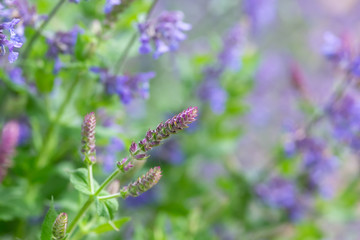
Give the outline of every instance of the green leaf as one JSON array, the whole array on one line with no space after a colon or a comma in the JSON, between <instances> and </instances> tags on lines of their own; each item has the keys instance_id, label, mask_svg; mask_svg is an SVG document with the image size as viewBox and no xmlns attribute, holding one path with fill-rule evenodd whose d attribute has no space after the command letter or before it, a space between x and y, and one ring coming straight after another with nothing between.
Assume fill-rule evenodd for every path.
<instances>
[{"instance_id":1,"label":"green leaf","mask_svg":"<svg viewBox=\"0 0 360 240\"><path fill-rule=\"evenodd\" d=\"M58 214L54 208L54 202L52 198L50 205L50 207L45 217L44 221L42 225L41 234L41 240L51 240L52 238L52 228Z\"/></svg>"},{"instance_id":2,"label":"green leaf","mask_svg":"<svg viewBox=\"0 0 360 240\"><path fill-rule=\"evenodd\" d=\"M95 203L96 207L97 213L99 216L102 216L110 220L113 219L118 209L118 203L117 199L113 199L101 200L96 199Z\"/></svg>"},{"instance_id":3,"label":"green leaf","mask_svg":"<svg viewBox=\"0 0 360 240\"><path fill-rule=\"evenodd\" d=\"M90 189L88 181L88 173L87 169L83 168L81 168L76 170L71 174L70 179L70 181L77 190L87 195L91 195Z\"/></svg>"},{"instance_id":4,"label":"green leaf","mask_svg":"<svg viewBox=\"0 0 360 240\"><path fill-rule=\"evenodd\" d=\"M112 224L108 223L103 224L96 227L90 230L90 232L93 232L97 234L101 234L106 232L114 230L113 225L117 228L120 229L122 226L124 224L129 221L130 221L131 218L129 217L123 217L123 218L113 221L112 220Z\"/></svg>"}]
</instances>

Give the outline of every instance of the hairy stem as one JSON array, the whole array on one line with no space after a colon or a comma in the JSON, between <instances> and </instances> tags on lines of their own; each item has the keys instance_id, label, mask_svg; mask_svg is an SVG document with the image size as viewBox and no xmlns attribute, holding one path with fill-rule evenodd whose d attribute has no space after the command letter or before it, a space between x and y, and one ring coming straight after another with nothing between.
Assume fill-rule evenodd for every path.
<instances>
[{"instance_id":1,"label":"hairy stem","mask_svg":"<svg viewBox=\"0 0 360 240\"><path fill-rule=\"evenodd\" d=\"M104 181L93 195L89 196L88 200L86 201L79 211L75 217L71 222L67 231L69 233L69 237L72 234L77 224L81 218L85 213L94 201L95 199L106 186L113 180L117 177L120 172L119 168L118 170L117 168L108 178L104 180ZM99 199L101 198L99 197L98 197Z\"/></svg>"},{"instance_id":2,"label":"hairy stem","mask_svg":"<svg viewBox=\"0 0 360 240\"><path fill-rule=\"evenodd\" d=\"M115 69L115 74L119 74L131 49L135 42L137 36L137 32L135 32L130 39L125 48L119 59L116 62L115 66L117 66ZM159 0L154 0L147 12L146 17L145 19L148 20L150 16L158 1Z\"/></svg>"},{"instance_id":3,"label":"hairy stem","mask_svg":"<svg viewBox=\"0 0 360 240\"><path fill-rule=\"evenodd\" d=\"M120 193L118 193L114 194L105 196L99 196L98 199L101 200L107 200L108 199L117 198L121 196Z\"/></svg>"},{"instance_id":4,"label":"hairy stem","mask_svg":"<svg viewBox=\"0 0 360 240\"><path fill-rule=\"evenodd\" d=\"M33 45L36 41L44 29L51 20L56 14L61 7L65 2L67 0L59 0L59 1L51 11L49 15L46 19L37 30L30 40L26 47L25 47L22 58L23 60L26 59Z\"/></svg>"},{"instance_id":5,"label":"hairy stem","mask_svg":"<svg viewBox=\"0 0 360 240\"><path fill-rule=\"evenodd\" d=\"M90 196L86 202L84 204L75 217L70 224L67 230L68 234L69 233L68 238L69 240L69 238L76 226L78 222L88 209L91 205L94 202L95 198L94 196Z\"/></svg>"},{"instance_id":6,"label":"hairy stem","mask_svg":"<svg viewBox=\"0 0 360 240\"><path fill-rule=\"evenodd\" d=\"M94 190L93 175L93 170L92 165L89 165L87 169L88 169L88 181L90 186L90 190L91 194L94 194Z\"/></svg>"}]
</instances>

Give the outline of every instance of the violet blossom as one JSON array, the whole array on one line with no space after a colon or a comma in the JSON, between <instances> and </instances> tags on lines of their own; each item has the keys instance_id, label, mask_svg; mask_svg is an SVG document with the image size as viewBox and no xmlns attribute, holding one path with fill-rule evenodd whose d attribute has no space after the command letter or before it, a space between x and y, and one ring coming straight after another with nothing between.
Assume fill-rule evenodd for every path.
<instances>
[{"instance_id":1,"label":"violet blossom","mask_svg":"<svg viewBox=\"0 0 360 240\"><path fill-rule=\"evenodd\" d=\"M129 104L134 98L139 97L146 100L149 96L149 80L155 77L155 72L150 72L138 73L134 75L122 75L118 76L110 74L107 69L103 68L93 67L90 70L95 73L99 74L101 82L105 85L106 92L111 95L114 94L118 95L124 104Z\"/></svg>"},{"instance_id":2,"label":"violet blossom","mask_svg":"<svg viewBox=\"0 0 360 240\"><path fill-rule=\"evenodd\" d=\"M261 184L256 187L256 193L265 203L274 208L282 209L286 211L290 219L294 220L298 220L302 215L305 209L300 200L300 195L294 182L280 177L274 177L267 182Z\"/></svg>"},{"instance_id":3,"label":"violet blossom","mask_svg":"<svg viewBox=\"0 0 360 240\"><path fill-rule=\"evenodd\" d=\"M6 52L6 48L7 46L9 52L8 59L10 63L13 63L18 57L19 53L14 51L16 50L13 48L20 48L23 44L23 43L20 36L16 33L14 28L17 23L19 23L20 19L14 19L9 22L6 22L0 23L0 56L4 56ZM5 30L9 31L10 37L8 38L5 34Z\"/></svg>"},{"instance_id":4,"label":"violet blossom","mask_svg":"<svg viewBox=\"0 0 360 240\"><path fill-rule=\"evenodd\" d=\"M350 95L346 95L341 99L332 105L327 111L328 116L333 127L334 134L335 138L345 143L358 154L360 153L360 105L358 101Z\"/></svg>"},{"instance_id":5,"label":"violet blossom","mask_svg":"<svg viewBox=\"0 0 360 240\"><path fill-rule=\"evenodd\" d=\"M77 41L78 34L82 33L81 32L81 29L77 27L74 27L71 31L67 32L60 32L62 31L57 32L53 38L49 39L47 39L48 47L49 45L47 55L49 58L53 58L55 60L54 73L57 74L60 70L62 66L62 64L60 60L59 55L62 54L72 55L74 52L74 48Z\"/></svg>"},{"instance_id":6,"label":"violet blossom","mask_svg":"<svg viewBox=\"0 0 360 240\"><path fill-rule=\"evenodd\" d=\"M140 35L140 41L141 45L138 51L142 54L147 54L154 51L153 57L156 59L163 54L170 51L175 51L178 49L180 42L186 39L186 35L183 32L191 29L191 25L187 23L183 22L184 13L180 12L170 12L164 11L158 18L154 20L149 20L143 23L138 24L138 28Z\"/></svg>"},{"instance_id":7,"label":"violet blossom","mask_svg":"<svg viewBox=\"0 0 360 240\"><path fill-rule=\"evenodd\" d=\"M240 26L237 25L228 31L223 40L223 47L218 55L217 60L214 64L205 68L204 73L204 79L197 90L199 98L203 101L209 103L212 111L216 114L222 114L225 110L228 96L226 90L220 85L220 80L225 71L229 69L230 70L236 71L240 70L241 66L241 59L244 41L244 34Z\"/></svg>"}]
</instances>

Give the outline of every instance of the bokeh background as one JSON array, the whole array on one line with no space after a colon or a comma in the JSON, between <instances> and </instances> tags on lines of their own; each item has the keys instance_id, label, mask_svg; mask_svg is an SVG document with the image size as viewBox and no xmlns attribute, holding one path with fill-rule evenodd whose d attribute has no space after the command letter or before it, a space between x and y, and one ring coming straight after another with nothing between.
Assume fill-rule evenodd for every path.
<instances>
[{"instance_id":1,"label":"bokeh background","mask_svg":"<svg viewBox=\"0 0 360 240\"><path fill-rule=\"evenodd\" d=\"M359 239L359 145L356 140L360 135L358 93L359 62L358 57L360 1L354 0L236 0L158 1L148 18L155 21L164 11L184 13L182 21L192 26L177 48L165 53L156 59L150 54L141 54L137 24L144 22L152 0L125 0L108 14L104 12L105 0L65 1L52 18L48 16L58 1L48 0L0 0L0 24L17 17L21 20L14 28L23 43L16 61L9 64L8 53L0 57L0 125L3 129L0 147L0 239L38 239L41 225L53 197L57 211L68 213L70 222L86 198L69 183L70 171L83 166L80 152L82 119L88 112L95 112L97 119L96 141L97 145L97 163L94 167L94 176L100 183L115 167L117 162L127 155L131 141L140 141L148 130L190 106L199 106L199 119L185 130L150 152L151 158L136 165L136 169L119 180L124 185L154 166L161 166L164 175L155 187L138 198L119 199L120 207L116 218L130 217L119 231L110 231L100 234L90 231L84 224L74 239L332 239ZM141 81L139 86L114 84L115 76L136 76L128 81ZM49 21L33 43L29 43L43 23ZM153 72L154 76L144 80L137 74ZM91 227L107 221L102 218L97 218ZM125 98L121 88L131 92Z\"/></svg>"}]
</instances>

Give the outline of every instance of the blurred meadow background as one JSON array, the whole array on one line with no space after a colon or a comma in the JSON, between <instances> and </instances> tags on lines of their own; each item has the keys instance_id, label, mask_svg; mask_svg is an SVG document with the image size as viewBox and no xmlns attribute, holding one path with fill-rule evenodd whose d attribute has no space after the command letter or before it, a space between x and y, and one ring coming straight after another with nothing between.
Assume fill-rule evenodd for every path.
<instances>
[{"instance_id":1,"label":"blurred meadow background","mask_svg":"<svg viewBox=\"0 0 360 240\"><path fill-rule=\"evenodd\" d=\"M124 186L154 166L161 166L162 177L158 184L138 197L119 199L119 206L111 218L115 226L102 216L96 217L95 207L89 210L70 239L175 239L234 239L359 240L360 208L360 96L359 91L360 63L359 21L360 0L222 0L181 0L0 0L0 239L44 239L44 219L53 202L57 213L66 212L70 224L86 199L84 194L77 192L69 179L73 170L84 166L81 153L81 124L86 113L94 112L96 116L96 163L93 167L94 178L101 182L116 168L116 163L128 155L130 144L141 140L149 129L155 129L158 124L192 106L198 106L197 121L184 131L168 139L149 152L150 158L137 161L133 170L121 175L117 182Z\"/></svg>"}]
</instances>

